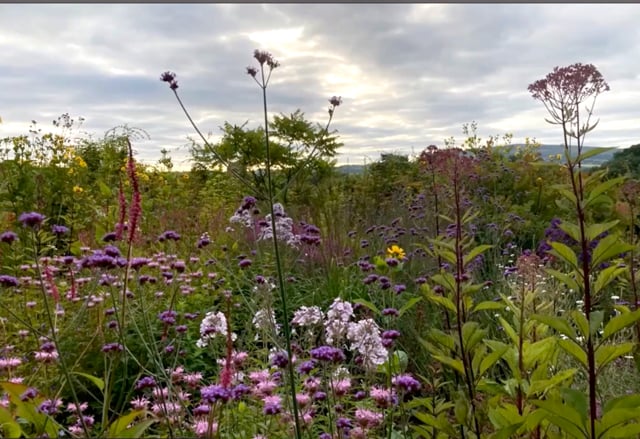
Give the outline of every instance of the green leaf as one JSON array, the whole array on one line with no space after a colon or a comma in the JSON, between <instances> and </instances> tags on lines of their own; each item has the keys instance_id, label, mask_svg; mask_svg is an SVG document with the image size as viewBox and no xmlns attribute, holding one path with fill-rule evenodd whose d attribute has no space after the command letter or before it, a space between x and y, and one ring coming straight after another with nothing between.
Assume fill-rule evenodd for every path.
<instances>
[{"instance_id":1,"label":"green leaf","mask_svg":"<svg viewBox=\"0 0 640 439\"><path fill-rule=\"evenodd\" d=\"M577 283L577 281L567 274L561 272L556 270L547 268L545 271L557 279L570 289L577 292L581 291L582 287Z\"/></svg>"},{"instance_id":2,"label":"green leaf","mask_svg":"<svg viewBox=\"0 0 640 439\"><path fill-rule=\"evenodd\" d=\"M126 430L128 425L132 423L135 419L144 415L146 411L144 410L135 410L121 416L112 423L109 427L107 437L121 437Z\"/></svg>"},{"instance_id":3,"label":"green leaf","mask_svg":"<svg viewBox=\"0 0 640 439\"><path fill-rule=\"evenodd\" d=\"M414 306L422 300L422 298L420 297L416 297L409 299L399 310L399 316L401 317Z\"/></svg>"},{"instance_id":4,"label":"green leaf","mask_svg":"<svg viewBox=\"0 0 640 439\"><path fill-rule=\"evenodd\" d=\"M132 438L140 438L148 428L152 425L158 421L154 419L148 419L140 422L131 427L120 432L118 437L127 439Z\"/></svg>"},{"instance_id":5,"label":"green leaf","mask_svg":"<svg viewBox=\"0 0 640 439\"><path fill-rule=\"evenodd\" d=\"M600 310L596 311L592 311L590 317L590 335L594 335L600 327L603 321L604 317L604 311Z\"/></svg>"},{"instance_id":6,"label":"green leaf","mask_svg":"<svg viewBox=\"0 0 640 439\"><path fill-rule=\"evenodd\" d=\"M611 410L603 415L600 423L601 431L598 437L607 437L610 435L604 435L615 427L633 420L640 420L640 413L637 408L619 408L617 409Z\"/></svg>"},{"instance_id":7,"label":"green leaf","mask_svg":"<svg viewBox=\"0 0 640 439\"><path fill-rule=\"evenodd\" d=\"M92 375L80 372L71 372L74 374L88 379L89 380L102 392L104 391L105 384L103 380L99 378Z\"/></svg>"},{"instance_id":8,"label":"green leaf","mask_svg":"<svg viewBox=\"0 0 640 439\"><path fill-rule=\"evenodd\" d=\"M604 193L611 189L615 186L623 182L627 177L617 177L619 178L614 178L606 181L600 184L590 191L587 199L585 203L585 208L590 204L597 198ZM588 239L593 239L592 237Z\"/></svg>"},{"instance_id":9,"label":"green leaf","mask_svg":"<svg viewBox=\"0 0 640 439\"><path fill-rule=\"evenodd\" d=\"M0 406L0 430L5 438L18 438L22 437L23 433L19 423L15 420L9 411L5 408Z\"/></svg>"},{"instance_id":10,"label":"green leaf","mask_svg":"<svg viewBox=\"0 0 640 439\"><path fill-rule=\"evenodd\" d=\"M585 427L583 424L580 413L570 406L556 401L548 400L534 400L530 402L542 409L546 412L546 419L561 428L564 432L572 435L576 438L583 438L588 437Z\"/></svg>"},{"instance_id":11,"label":"green leaf","mask_svg":"<svg viewBox=\"0 0 640 439\"><path fill-rule=\"evenodd\" d=\"M612 150L617 149L614 147L593 147L576 157L576 161L581 161L581 162L591 157L605 153Z\"/></svg>"},{"instance_id":12,"label":"green leaf","mask_svg":"<svg viewBox=\"0 0 640 439\"><path fill-rule=\"evenodd\" d=\"M599 241L596 247L593 251L591 262L592 267L596 267L603 263L628 251L634 248L633 246L619 241L619 237L615 234L612 234L605 237Z\"/></svg>"},{"instance_id":13,"label":"green leaf","mask_svg":"<svg viewBox=\"0 0 640 439\"><path fill-rule=\"evenodd\" d=\"M598 370L602 370L602 368L611 362L620 357L627 354L632 351L635 345L633 342L625 342L612 345L600 345L597 349L595 353L595 357L596 367Z\"/></svg>"},{"instance_id":14,"label":"green leaf","mask_svg":"<svg viewBox=\"0 0 640 439\"><path fill-rule=\"evenodd\" d=\"M602 270L600 273L599 273L593 286L593 295L597 294L604 288L609 284L616 279L623 273L627 271L627 267L620 267L617 265L612 265Z\"/></svg>"},{"instance_id":15,"label":"green leaf","mask_svg":"<svg viewBox=\"0 0 640 439\"><path fill-rule=\"evenodd\" d=\"M560 333L568 337L573 340L576 340L576 335L575 331L564 318L555 316L541 315L533 315L531 318L554 329Z\"/></svg>"},{"instance_id":16,"label":"green leaf","mask_svg":"<svg viewBox=\"0 0 640 439\"><path fill-rule=\"evenodd\" d=\"M577 343L572 340L568 339L561 339L557 342L563 350L572 356L582 364L586 368L588 368L587 357L586 353L584 351Z\"/></svg>"},{"instance_id":17,"label":"green leaf","mask_svg":"<svg viewBox=\"0 0 640 439\"><path fill-rule=\"evenodd\" d=\"M588 416L588 406L587 397L585 393L576 389L568 388L561 389L561 393L564 399L564 405L568 404L579 414L582 421L582 425L586 425Z\"/></svg>"},{"instance_id":18,"label":"green leaf","mask_svg":"<svg viewBox=\"0 0 640 439\"><path fill-rule=\"evenodd\" d=\"M485 329L481 329L479 322L469 321L463 324L462 331L463 341L465 345L465 351L471 351L479 343L480 343L485 336L487 332Z\"/></svg>"},{"instance_id":19,"label":"green leaf","mask_svg":"<svg viewBox=\"0 0 640 439\"><path fill-rule=\"evenodd\" d=\"M611 399L605 403L603 410L605 414L610 411L615 409L622 408L640 408L640 394L632 394L630 395L625 395Z\"/></svg>"},{"instance_id":20,"label":"green leaf","mask_svg":"<svg viewBox=\"0 0 640 439\"><path fill-rule=\"evenodd\" d=\"M511 325L504 318L500 316L498 319L503 329L509 338L511 339L512 343L517 344L519 341L519 336Z\"/></svg>"},{"instance_id":21,"label":"green leaf","mask_svg":"<svg viewBox=\"0 0 640 439\"><path fill-rule=\"evenodd\" d=\"M619 223L619 220L609 222L605 223L594 224L587 226L585 232L587 240L592 241L596 239L600 235L605 232L609 230Z\"/></svg>"},{"instance_id":22,"label":"green leaf","mask_svg":"<svg viewBox=\"0 0 640 439\"><path fill-rule=\"evenodd\" d=\"M634 324L640 320L640 308L639 310L623 312L615 317L609 320L609 322L605 325L603 333L603 339L606 339L614 335L621 330Z\"/></svg>"},{"instance_id":23,"label":"green leaf","mask_svg":"<svg viewBox=\"0 0 640 439\"><path fill-rule=\"evenodd\" d=\"M472 308L471 312L474 312L486 310L501 310L505 308L505 304L500 302L490 301L484 301L477 304Z\"/></svg>"},{"instance_id":24,"label":"green leaf","mask_svg":"<svg viewBox=\"0 0 640 439\"><path fill-rule=\"evenodd\" d=\"M381 314L381 311L371 302L364 299L356 299L352 302L360 304L364 306L373 312L377 315Z\"/></svg>"},{"instance_id":25,"label":"green leaf","mask_svg":"<svg viewBox=\"0 0 640 439\"><path fill-rule=\"evenodd\" d=\"M616 439L620 438L620 439L624 438L626 439L634 437L638 437L640 434L640 424L629 424L622 426L614 427L607 432L606 438Z\"/></svg>"},{"instance_id":26,"label":"green leaf","mask_svg":"<svg viewBox=\"0 0 640 439\"><path fill-rule=\"evenodd\" d=\"M589 323L587 319L583 313L579 310L571 310L570 314L572 318L579 330L582 336L586 338L589 336Z\"/></svg>"},{"instance_id":27,"label":"green leaf","mask_svg":"<svg viewBox=\"0 0 640 439\"><path fill-rule=\"evenodd\" d=\"M461 360L448 357L440 355L434 355L434 359L440 362L444 365L448 366L463 375L465 374L464 366Z\"/></svg>"},{"instance_id":28,"label":"green leaf","mask_svg":"<svg viewBox=\"0 0 640 439\"><path fill-rule=\"evenodd\" d=\"M485 251L494 247L493 245L480 245L469 251L469 252L463 259L463 266L465 267L476 258L476 257L485 252Z\"/></svg>"},{"instance_id":29,"label":"green leaf","mask_svg":"<svg viewBox=\"0 0 640 439\"><path fill-rule=\"evenodd\" d=\"M532 381L527 391L528 398L537 394L546 394L550 390L556 387L563 382L573 377L577 371L577 369L574 368L570 369L563 370L557 373L549 379Z\"/></svg>"},{"instance_id":30,"label":"green leaf","mask_svg":"<svg viewBox=\"0 0 640 439\"><path fill-rule=\"evenodd\" d=\"M504 353L508 350L509 346L505 345L494 350L485 357L484 357L480 363L479 370L479 374L480 376L484 375L487 370L495 365L502 357Z\"/></svg>"},{"instance_id":31,"label":"green leaf","mask_svg":"<svg viewBox=\"0 0 640 439\"><path fill-rule=\"evenodd\" d=\"M571 248L564 244L560 242L551 242L549 243L552 248L548 253L552 254L565 262L571 265L571 267L575 269L579 268L578 263L577 257L575 253Z\"/></svg>"},{"instance_id":32,"label":"green leaf","mask_svg":"<svg viewBox=\"0 0 640 439\"><path fill-rule=\"evenodd\" d=\"M455 304L447 297L442 296L434 294L428 296L428 300L429 300L437 304L442 306L446 309L456 314L457 310Z\"/></svg>"},{"instance_id":33,"label":"green leaf","mask_svg":"<svg viewBox=\"0 0 640 439\"><path fill-rule=\"evenodd\" d=\"M566 233L577 242L581 242L581 235L580 228L576 225L572 223L564 221L560 223L558 227ZM574 199L574 204L575 202L575 197Z\"/></svg>"}]
</instances>

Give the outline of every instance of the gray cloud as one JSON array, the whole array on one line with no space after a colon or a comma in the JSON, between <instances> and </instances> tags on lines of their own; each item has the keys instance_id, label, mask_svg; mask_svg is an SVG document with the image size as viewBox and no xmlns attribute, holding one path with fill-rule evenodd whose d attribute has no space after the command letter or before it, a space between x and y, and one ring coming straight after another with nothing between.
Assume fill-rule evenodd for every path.
<instances>
[{"instance_id":1,"label":"gray cloud","mask_svg":"<svg viewBox=\"0 0 640 439\"><path fill-rule=\"evenodd\" d=\"M588 138L588 144L628 146L638 142L638 124L640 32L636 25L638 5L480 4L118 4L6 4L0 6L0 98L1 136L25 133L32 118L45 126L62 112L87 118L83 128L99 136L113 126L125 124L145 129L152 138L137 145L140 158L150 163L158 159L160 148L170 149L176 162L186 164L188 136L195 136L167 86L157 79L165 69L177 72L181 96L204 132L212 132L214 141L224 121L257 127L262 119L260 90L245 73L246 66L256 64L251 55L255 48L270 50L283 65L274 72L269 91L269 110L289 114L300 107L312 121L325 123L329 96L342 95L345 103L336 113L334 123L345 143L338 161L354 163L376 159L381 152L416 153L431 143L439 144L451 135L461 139L461 124L477 120L481 137L512 132L516 143L529 136L546 143L559 143L559 130L544 123L545 109L527 94L527 85L547 74L555 66L580 62L596 64L610 84L612 90L599 98L596 112L601 124Z\"/></svg>"}]
</instances>

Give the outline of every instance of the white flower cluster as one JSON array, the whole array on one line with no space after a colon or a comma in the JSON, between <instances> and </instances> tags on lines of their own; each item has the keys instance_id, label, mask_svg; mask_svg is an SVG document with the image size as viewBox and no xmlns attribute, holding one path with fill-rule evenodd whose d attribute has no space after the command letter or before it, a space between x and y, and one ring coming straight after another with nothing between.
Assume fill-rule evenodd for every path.
<instances>
[{"instance_id":1,"label":"white flower cluster","mask_svg":"<svg viewBox=\"0 0 640 439\"><path fill-rule=\"evenodd\" d=\"M294 233L293 226L293 219L287 216L282 205L276 202L273 206L275 217L276 232L279 239L287 243L287 245L294 247L298 246L300 242L299 236ZM266 225L262 228L258 240L264 240L273 239L273 230L271 220L271 214L268 214L265 218Z\"/></svg>"},{"instance_id":2,"label":"white flower cluster","mask_svg":"<svg viewBox=\"0 0 640 439\"><path fill-rule=\"evenodd\" d=\"M325 338L328 344L337 346L338 344L346 334L350 321L353 316L353 310L352 305L348 302L343 301L339 298L335 298L327 313L327 318L324 324L325 330Z\"/></svg>"},{"instance_id":3,"label":"white flower cluster","mask_svg":"<svg viewBox=\"0 0 640 439\"><path fill-rule=\"evenodd\" d=\"M307 327L316 325L321 324L324 318L324 314L321 309L317 306L313 306L309 307L303 306L294 312L294 315L292 320L292 324L298 326Z\"/></svg>"},{"instance_id":4,"label":"white flower cluster","mask_svg":"<svg viewBox=\"0 0 640 439\"><path fill-rule=\"evenodd\" d=\"M382 339L380 333L380 329L373 319L365 319L360 321L350 324L347 333L347 337L351 343L351 350L357 350L362 357L363 362L362 365L367 369L374 369L379 365L384 364L388 357L388 351L382 344Z\"/></svg>"},{"instance_id":5,"label":"white flower cluster","mask_svg":"<svg viewBox=\"0 0 640 439\"><path fill-rule=\"evenodd\" d=\"M271 331L273 335L278 335L280 331L280 325L276 322L276 318L274 310L269 311L265 309L259 309L255 314L252 320L254 327L259 331ZM260 339L259 338L259 334L256 334L256 340Z\"/></svg>"},{"instance_id":6,"label":"white flower cluster","mask_svg":"<svg viewBox=\"0 0 640 439\"><path fill-rule=\"evenodd\" d=\"M229 220L231 223L235 223L242 224L244 227L249 228L253 227L253 220L250 211L245 209L238 209L234 214Z\"/></svg>"},{"instance_id":7,"label":"white flower cluster","mask_svg":"<svg viewBox=\"0 0 640 439\"><path fill-rule=\"evenodd\" d=\"M203 319L200 325L200 339L196 342L196 346L200 348L206 347L212 339L213 340L217 335L223 338L227 338L227 321L225 315L221 312L213 313L215 312L208 312ZM236 341L237 335L234 333L232 333L232 340Z\"/></svg>"}]
</instances>

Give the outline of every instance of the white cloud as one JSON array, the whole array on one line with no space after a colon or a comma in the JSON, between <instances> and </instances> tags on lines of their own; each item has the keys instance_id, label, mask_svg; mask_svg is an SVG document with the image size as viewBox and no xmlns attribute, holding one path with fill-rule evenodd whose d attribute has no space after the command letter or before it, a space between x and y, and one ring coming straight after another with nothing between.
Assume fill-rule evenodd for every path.
<instances>
[{"instance_id":1,"label":"white cloud","mask_svg":"<svg viewBox=\"0 0 640 439\"><path fill-rule=\"evenodd\" d=\"M557 144L561 133L544 122L545 108L529 96L526 87L556 66L579 62L596 64L612 87L599 100L595 111L601 122L587 143L626 146L637 143L640 43L636 5L454 4L94 4L7 4L0 6L0 104L0 136L24 134L33 118L43 126L63 112L86 117L84 128L97 134L122 123L146 129L152 138L136 147L145 161L157 160L161 148L171 149L176 162L188 159L187 136L195 136L168 87L157 79L165 69L178 73L180 95L203 131L217 135L223 122L260 124L260 90L245 73L246 66L255 64L253 49L269 50L282 64L273 75L268 93L270 111L289 113L301 108L312 121L325 122L328 97L339 94L345 99L331 125L342 134L341 162L357 163L386 151L410 153L452 136L461 138L461 124L477 120L481 137L512 132L516 143L527 136Z\"/></svg>"}]
</instances>

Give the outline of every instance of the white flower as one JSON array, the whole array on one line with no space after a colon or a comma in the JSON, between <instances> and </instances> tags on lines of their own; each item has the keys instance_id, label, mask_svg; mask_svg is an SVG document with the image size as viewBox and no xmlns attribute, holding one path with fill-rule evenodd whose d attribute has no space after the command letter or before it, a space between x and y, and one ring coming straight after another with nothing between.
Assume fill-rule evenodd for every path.
<instances>
[{"instance_id":1,"label":"white flower","mask_svg":"<svg viewBox=\"0 0 640 439\"><path fill-rule=\"evenodd\" d=\"M324 324L326 334L325 337L328 344L335 345L343 338L347 331L350 319L353 315L353 310L352 305L348 302L343 301L339 298L336 298L330 307L327 313L327 318Z\"/></svg>"},{"instance_id":2,"label":"white flower","mask_svg":"<svg viewBox=\"0 0 640 439\"><path fill-rule=\"evenodd\" d=\"M324 320L324 314L321 309L317 306L305 307L307 306L303 306L294 312L294 315L292 321L292 325L303 326L311 326L319 324Z\"/></svg>"},{"instance_id":3,"label":"white flower","mask_svg":"<svg viewBox=\"0 0 640 439\"><path fill-rule=\"evenodd\" d=\"M388 351L382 344L382 340L380 334L380 330L374 320L370 319L365 319L358 322L350 324L347 333L347 337L351 342L351 350L357 350L362 357L363 365L366 369L372 369L386 361L388 357Z\"/></svg>"},{"instance_id":4,"label":"white flower","mask_svg":"<svg viewBox=\"0 0 640 439\"><path fill-rule=\"evenodd\" d=\"M265 309L261 309L256 312L252 321L255 328L259 331L274 331L275 334L279 334L280 325L276 323L275 313L272 309L269 313L269 311Z\"/></svg>"},{"instance_id":5,"label":"white flower","mask_svg":"<svg viewBox=\"0 0 640 439\"><path fill-rule=\"evenodd\" d=\"M196 342L196 346L202 348L206 347L210 341L219 335L223 338L227 338L227 321L225 315L221 312L213 313L215 312L208 312L203 319L200 326L200 339ZM234 333L232 333L232 340L236 341L237 335Z\"/></svg>"}]
</instances>

